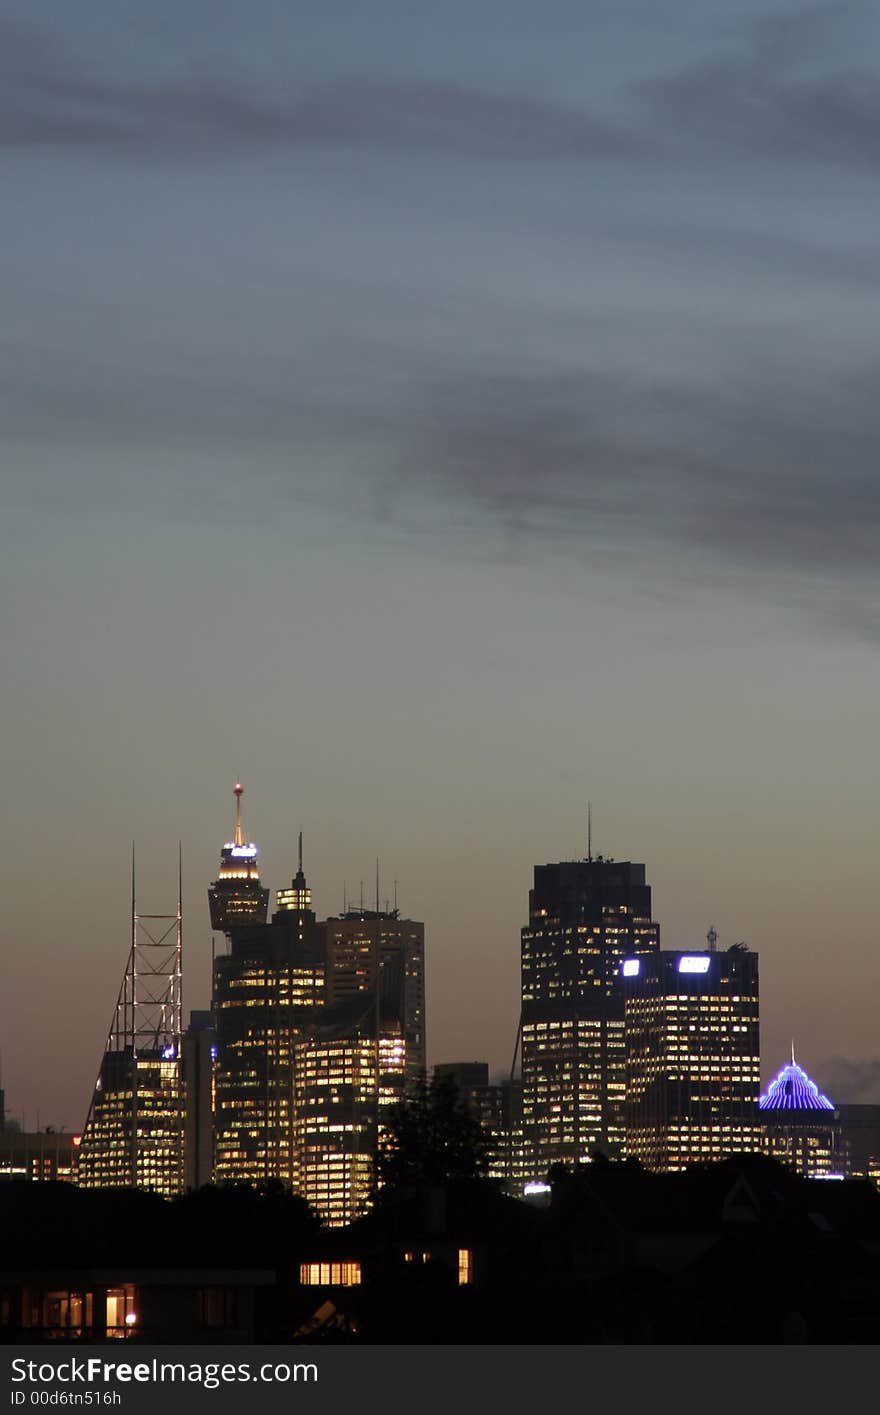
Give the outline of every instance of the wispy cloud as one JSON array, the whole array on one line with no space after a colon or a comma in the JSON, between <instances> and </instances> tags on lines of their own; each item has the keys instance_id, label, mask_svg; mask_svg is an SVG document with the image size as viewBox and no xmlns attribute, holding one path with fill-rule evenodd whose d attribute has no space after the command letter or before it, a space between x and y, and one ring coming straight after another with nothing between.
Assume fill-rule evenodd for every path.
<instances>
[{"instance_id":1,"label":"wispy cloud","mask_svg":"<svg viewBox=\"0 0 880 1415\"><path fill-rule=\"evenodd\" d=\"M857 1060L837 1057L829 1060L823 1069L821 1087L834 1101L842 1103L863 1103L880 1101L880 1058Z\"/></svg>"},{"instance_id":2,"label":"wispy cloud","mask_svg":"<svg viewBox=\"0 0 880 1415\"><path fill-rule=\"evenodd\" d=\"M678 143L680 155L711 149L717 158L734 156L810 164L834 162L852 166L875 165L880 145L880 76L868 58L852 58L859 45L835 54L834 40L857 25L865 7L837 1L797 8L750 22L713 54L643 82L635 90L658 134Z\"/></svg>"},{"instance_id":3,"label":"wispy cloud","mask_svg":"<svg viewBox=\"0 0 880 1415\"><path fill-rule=\"evenodd\" d=\"M170 155L261 145L324 145L446 152L500 161L613 156L643 148L645 143L582 107L535 96L472 87L447 80L370 77L355 73L347 80L320 81L291 75L272 92L258 92L246 80L206 75L195 68L183 79L116 78L73 59L52 37L26 24L0 22L0 145L103 148L131 154L163 152Z\"/></svg>"},{"instance_id":4,"label":"wispy cloud","mask_svg":"<svg viewBox=\"0 0 880 1415\"><path fill-rule=\"evenodd\" d=\"M524 359L490 371L465 358L453 373L413 350L402 352L392 374L390 351L377 344L372 358L339 359L334 380L317 367L273 371L273 382L216 372L80 370L63 382L60 370L35 391L26 373L5 419L7 436L65 447L160 448L239 457L247 469L244 481L268 475L277 495L318 494L327 457L347 471L331 493L355 499L364 513L446 529L452 524L542 548L587 555L612 545L637 558L647 550L683 568L678 557L688 552L748 574L798 574L827 596L831 580L843 585L874 580L880 521L880 479L876 474L880 408L875 394L880 366L841 368L835 385L821 366L809 371L758 357L731 358L702 379L546 367Z\"/></svg>"},{"instance_id":5,"label":"wispy cloud","mask_svg":"<svg viewBox=\"0 0 880 1415\"><path fill-rule=\"evenodd\" d=\"M644 287L663 289L667 313L655 317L654 348L663 319L688 348L685 357L631 358L637 338L611 356L581 306L582 330L530 354L530 337L540 321L558 330L560 289L524 309L512 284L509 349L478 337L498 316L490 302L473 309L473 275L453 311L462 331L454 361L412 323L391 339L379 313L356 348L343 318L319 354L284 331L267 338L243 291L242 347L248 319L261 335L253 357L223 337L199 336L196 301L191 346L120 358L107 330L73 362L68 347L18 347L9 360L5 437L57 447L172 448L240 456L250 476L268 473L276 495L319 494L311 467L342 466L363 510L448 529L450 523L580 555L611 544L636 557L648 547L675 569L718 562L741 576L796 577L862 633L875 635L871 609L879 525L880 353L840 332L801 340L796 320L780 321L770 342L758 292L742 322L736 307L744 270L762 269L775 288L799 280L805 295L844 288L847 299L877 287L880 270L868 233L836 243L725 221L725 213L666 202L654 207L654 223L622 212L621 248L697 250L733 276L733 298L713 309L710 357L698 367L692 328L704 283L681 281L679 310L668 297L668 272ZM50 37L29 26L6 26L0 41L0 141L170 152L261 144L346 144L509 160L632 156L652 148L702 162L752 152L872 162L880 140L880 81L867 69L845 68L829 40L843 6L818 5L738 29L724 50L629 91L629 119L620 127L577 105L438 81L354 77L348 82L294 82L285 98L220 78L117 79L74 62ZM621 290L621 264L610 263L612 289ZM607 326L615 322L613 296L604 311Z\"/></svg>"}]
</instances>

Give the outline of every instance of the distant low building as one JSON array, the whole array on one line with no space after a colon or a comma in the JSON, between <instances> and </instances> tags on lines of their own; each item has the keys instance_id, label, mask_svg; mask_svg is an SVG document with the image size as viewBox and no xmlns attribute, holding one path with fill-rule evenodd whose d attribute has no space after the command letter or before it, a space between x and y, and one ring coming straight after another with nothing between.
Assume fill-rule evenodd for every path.
<instances>
[{"instance_id":1,"label":"distant low building","mask_svg":"<svg viewBox=\"0 0 880 1415\"><path fill-rule=\"evenodd\" d=\"M501 1182L510 1194L521 1197L526 1175L523 1156L522 1083L517 1077L490 1085L488 1062L438 1062L432 1071L436 1080L446 1077L453 1079L461 1096L471 1113L482 1125L486 1141L488 1164L487 1177Z\"/></svg>"},{"instance_id":2,"label":"distant low building","mask_svg":"<svg viewBox=\"0 0 880 1415\"><path fill-rule=\"evenodd\" d=\"M81 1136L49 1129L37 1132L2 1129L0 1133L0 1179L24 1179L41 1182L72 1179L75 1159Z\"/></svg>"},{"instance_id":3,"label":"distant low building","mask_svg":"<svg viewBox=\"0 0 880 1415\"><path fill-rule=\"evenodd\" d=\"M839 1108L842 1133L848 1159L848 1169L851 1176L869 1179L880 1189L880 1104L842 1103Z\"/></svg>"}]
</instances>

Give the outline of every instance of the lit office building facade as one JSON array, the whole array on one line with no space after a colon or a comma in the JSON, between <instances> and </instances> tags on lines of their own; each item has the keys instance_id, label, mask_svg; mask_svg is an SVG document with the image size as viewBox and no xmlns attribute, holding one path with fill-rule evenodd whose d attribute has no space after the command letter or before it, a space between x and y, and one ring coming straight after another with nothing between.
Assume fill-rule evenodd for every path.
<instances>
[{"instance_id":1,"label":"lit office building facade","mask_svg":"<svg viewBox=\"0 0 880 1415\"><path fill-rule=\"evenodd\" d=\"M405 1089L406 1049L400 1026L383 1006L377 1042L372 1001L369 1012L358 1020L331 1026L299 1042L296 1049L296 1148L298 1159L298 1190L332 1227L349 1223L364 1213L377 1182L376 1161L384 1140L382 1110L401 1101Z\"/></svg>"},{"instance_id":2,"label":"lit office building facade","mask_svg":"<svg viewBox=\"0 0 880 1415\"><path fill-rule=\"evenodd\" d=\"M323 930L311 908L311 895L302 868L302 838L300 834L298 871L289 888L278 892L278 908L267 925L256 915L250 923L227 913L224 917L228 951L214 956L212 1008L215 1031L213 1081L214 1125L214 1176L216 1181L243 1180L256 1182L276 1177L296 1187L298 1179L294 1126L294 1047L304 1029L324 1005L326 952ZM215 917L215 885L208 890L212 921ZM237 812L236 838L241 837L240 816Z\"/></svg>"},{"instance_id":3,"label":"lit office building facade","mask_svg":"<svg viewBox=\"0 0 880 1415\"><path fill-rule=\"evenodd\" d=\"M16 1129L0 1128L0 1179L15 1178L38 1182L73 1181L75 1176L75 1158L82 1136L48 1129L37 1132L25 1132Z\"/></svg>"},{"instance_id":4,"label":"lit office building facade","mask_svg":"<svg viewBox=\"0 0 880 1415\"><path fill-rule=\"evenodd\" d=\"M758 956L739 944L723 952L666 952L623 960L620 972L625 995L626 1095L626 1156L638 1158L648 1169L663 1172L678 1171L693 1163L717 1161L731 1154L761 1150L761 1134L758 1111L760 1078Z\"/></svg>"},{"instance_id":5,"label":"lit office building facade","mask_svg":"<svg viewBox=\"0 0 880 1415\"><path fill-rule=\"evenodd\" d=\"M216 1036L214 1143L214 1171L216 1181L281 1179L297 1187L298 1175L294 1133L294 1050L296 1042L325 1001L325 960L323 930L314 921L292 911L286 916L277 913L270 924L231 929L229 953L214 958L213 1008Z\"/></svg>"},{"instance_id":6,"label":"lit office building facade","mask_svg":"<svg viewBox=\"0 0 880 1415\"><path fill-rule=\"evenodd\" d=\"M404 1046L404 1082L408 1085L417 1081L426 1064L424 953L424 923L400 917L397 909L384 911L359 909L326 919L327 997L329 1005L341 1004L358 995L375 994L378 978L382 979L380 990L386 999L394 998L394 1007Z\"/></svg>"},{"instance_id":7,"label":"lit office building facade","mask_svg":"<svg viewBox=\"0 0 880 1415\"><path fill-rule=\"evenodd\" d=\"M324 931L326 1008L305 1029L296 1046L294 1071L295 1147L298 1189L332 1226L348 1223L364 1211L377 1182L377 1158L383 1143L382 1111L404 1099L408 1085L417 1079L425 1067L424 985L424 925L401 917L398 912L358 909L327 920L320 926Z\"/></svg>"},{"instance_id":8,"label":"lit office building facade","mask_svg":"<svg viewBox=\"0 0 880 1415\"><path fill-rule=\"evenodd\" d=\"M624 1105L625 1084L624 1005L620 976L622 961L629 956L649 956L659 951L659 925L651 919L651 890L645 881L645 865L597 858L534 867L534 885L529 895L529 923L521 933L523 1162L527 1178L542 1180L553 1163L572 1165L589 1161L597 1150L616 1157L623 1152L625 1132Z\"/></svg>"},{"instance_id":9,"label":"lit office building facade","mask_svg":"<svg viewBox=\"0 0 880 1415\"><path fill-rule=\"evenodd\" d=\"M139 912L136 904L134 854L132 858L131 945L75 1161L75 1178L79 1186L93 1188L127 1186L148 1189L168 1197L181 1192L184 1180L184 1090L182 1072L182 903L180 855L176 911L164 914Z\"/></svg>"},{"instance_id":10,"label":"lit office building facade","mask_svg":"<svg viewBox=\"0 0 880 1415\"><path fill-rule=\"evenodd\" d=\"M89 1116L75 1155L75 1181L84 1188L133 1187L148 1189L169 1197L181 1191L183 1172L183 1093L179 1060L173 1043L152 1052L140 1051L134 1063L130 1049L104 1052Z\"/></svg>"},{"instance_id":11,"label":"lit office building facade","mask_svg":"<svg viewBox=\"0 0 880 1415\"><path fill-rule=\"evenodd\" d=\"M776 1160L807 1178L843 1177L848 1173L849 1162L842 1130L841 1113L796 1061L792 1047L791 1061L780 1069L758 1101L760 1124L760 1147Z\"/></svg>"}]
</instances>

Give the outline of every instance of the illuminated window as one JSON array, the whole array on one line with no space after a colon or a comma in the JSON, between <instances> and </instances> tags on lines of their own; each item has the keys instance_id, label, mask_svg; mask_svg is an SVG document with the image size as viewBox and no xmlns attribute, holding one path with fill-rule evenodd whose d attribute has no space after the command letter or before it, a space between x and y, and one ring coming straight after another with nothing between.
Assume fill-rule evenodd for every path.
<instances>
[{"instance_id":1,"label":"illuminated window","mask_svg":"<svg viewBox=\"0 0 880 1415\"><path fill-rule=\"evenodd\" d=\"M108 1339L120 1339L134 1334L133 1329L136 1325L137 1319L135 1308L135 1289L131 1284L120 1288L108 1289L106 1297L106 1334Z\"/></svg>"},{"instance_id":2,"label":"illuminated window","mask_svg":"<svg viewBox=\"0 0 880 1415\"><path fill-rule=\"evenodd\" d=\"M458 1254L458 1279L459 1285L466 1285L472 1283L473 1265L473 1255L472 1250L466 1249L459 1249Z\"/></svg>"},{"instance_id":3,"label":"illuminated window","mask_svg":"<svg viewBox=\"0 0 880 1415\"><path fill-rule=\"evenodd\" d=\"M344 1286L359 1285L361 1281L361 1264L357 1261L350 1260L339 1262L314 1262L300 1264L300 1280L303 1285L323 1285Z\"/></svg>"}]
</instances>

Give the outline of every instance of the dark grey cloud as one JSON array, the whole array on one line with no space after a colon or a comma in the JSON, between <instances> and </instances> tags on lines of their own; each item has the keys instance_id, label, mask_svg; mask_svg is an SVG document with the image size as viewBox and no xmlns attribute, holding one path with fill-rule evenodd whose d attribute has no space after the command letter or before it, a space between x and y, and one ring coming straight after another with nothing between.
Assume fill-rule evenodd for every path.
<instances>
[{"instance_id":1,"label":"dark grey cloud","mask_svg":"<svg viewBox=\"0 0 880 1415\"><path fill-rule=\"evenodd\" d=\"M87 69L49 36L21 23L0 22L0 146L100 147L127 153L227 152L240 146L332 144L355 147L444 152L504 161L609 156L635 150L644 144L586 109L532 96L491 91L442 80L380 79L363 76L315 82L291 74L283 92L258 92L244 79L204 75L195 64L185 78L116 78L105 70Z\"/></svg>"},{"instance_id":2,"label":"dark grey cloud","mask_svg":"<svg viewBox=\"0 0 880 1415\"><path fill-rule=\"evenodd\" d=\"M853 166L874 165L880 152L880 75L870 58L875 46L864 35L859 48L859 21L867 13L862 5L831 3L794 9L753 22L723 48L677 70L645 80L635 89L657 131L677 140L682 154L711 148L715 155ZM849 45L836 50L833 41L846 32Z\"/></svg>"},{"instance_id":3,"label":"dark grey cloud","mask_svg":"<svg viewBox=\"0 0 880 1415\"><path fill-rule=\"evenodd\" d=\"M861 635L878 636L871 611L880 511L879 357L848 338L848 311L837 309L838 330L800 341L795 322L763 317L762 294L742 280L743 271L762 271L775 292L798 280L806 309L820 293L876 291L880 264L867 232L837 245L775 230L731 225L712 207L650 205L653 221L624 213L621 244L703 258L702 282L685 282L665 313L672 345L680 335L685 356L645 358L602 351L602 336L578 308L580 357L568 328L558 356L529 357L530 342L567 319L557 289L544 305L539 290L505 356L477 346L500 313L489 305L463 316L457 365L408 330L395 345L378 315L358 348L343 325L316 350L284 330L263 342L259 319L243 300L242 344L260 330L248 354L197 330L186 350L160 332L153 355L118 348L105 327L79 351L19 343L4 352L3 423L7 443L58 449L148 451L240 458L243 488L260 476L269 497L332 495L371 514L415 527L455 526L577 554L650 550L683 573L712 564L742 578L797 577L834 614L845 616ZM84 66L34 26L0 26L0 142L150 152L227 151L237 145L333 143L480 155L494 159L633 154L657 140L666 152L768 152L865 158L880 135L880 89L871 71L846 69L832 42L840 10L858 18L859 8L821 5L780 15L732 33L728 49L639 88L644 146L582 107L440 82L366 79L298 86L281 98L239 81L200 74L139 80ZM707 312L711 351L703 369L693 355L699 301L708 289L706 253L731 280L732 298ZM346 469L328 494L316 485L329 463ZM33 483L4 493L38 503L47 490ZM649 295L665 288L666 270L644 283ZM628 318L635 308L611 273ZM98 493L112 499L114 486L102 479ZM347 313L351 292L333 297Z\"/></svg>"},{"instance_id":4,"label":"dark grey cloud","mask_svg":"<svg viewBox=\"0 0 880 1415\"><path fill-rule=\"evenodd\" d=\"M618 232L618 241L642 257L646 251L661 254L669 269L683 271L699 262L704 268L709 261L731 281L761 281L776 294L795 289L803 296L827 293L876 293L880 288L880 250L872 240L872 226L845 228L835 239L809 228L783 232L762 228L759 215L745 213L724 225L714 213L689 210L674 217L658 215L648 231L635 231L631 226Z\"/></svg>"},{"instance_id":5,"label":"dark grey cloud","mask_svg":"<svg viewBox=\"0 0 880 1415\"><path fill-rule=\"evenodd\" d=\"M547 375L508 377L433 390L419 430L420 444L408 449L400 475L401 488L415 486L473 516L484 515L510 532L565 544L600 545L612 538L632 546L697 550L748 571L837 574L844 578L874 574L880 519L880 480L876 473L880 418L873 392L880 368L841 372L844 389L803 378L792 386L791 370L770 363L737 366L733 361L709 382L603 374L563 378Z\"/></svg>"},{"instance_id":6,"label":"dark grey cloud","mask_svg":"<svg viewBox=\"0 0 880 1415\"><path fill-rule=\"evenodd\" d=\"M880 522L880 482L876 470L880 436L880 362L810 368L749 350L732 355L703 376L547 367L520 357L490 371L474 357L444 371L422 353L374 348L329 352L325 363L282 358L256 372L200 368L113 368L102 363L55 371L40 383L23 367L4 414L5 438L87 459L89 448L160 454L176 496L181 490L180 456L194 454L200 469L216 455L218 480L229 476L230 459L242 467L235 494L265 516L295 496L334 502L361 516L440 534L457 529L553 553L664 565L671 574L739 576L744 584L778 577L822 615L846 620L860 636L876 639L880 630L872 612ZM37 506L52 498L49 487L32 476L13 493ZM91 492L107 503L126 490L124 471L96 483ZM80 500L90 493L79 479L69 494ZM201 469L193 486L201 497L206 490ZM149 492L162 492L161 469ZM327 481L328 464L339 474Z\"/></svg>"},{"instance_id":7,"label":"dark grey cloud","mask_svg":"<svg viewBox=\"0 0 880 1415\"><path fill-rule=\"evenodd\" d=\"M837 1057L831 1059L823 1065L820 1089L834 1101L840 1103L875 1103L880 1101L880 1058L857 1060Z\"/></svg>"},{"instance_id":8,"label":"dark grey cloud","mask_svg":"<svg viewBox=\"0 0 880 1415\"><path fill-rule=\"evenodd\" d=\"M652 76L621 92L614 116L551 96L463 84L444 77L378 76L356 71L347 77L315 79L297 69L295 48L283 86L269 87L228 67L221 74L205 59L177 60L172 71L151 74L133 62L127 72L75 54L51 34L23 21L0 20L0 146L99 149L130 155L222 154L257 145L331 145L408 152L435 152L495 161L603 158L653 160L659 164L704 162L708 154L793 161L856 164L875 161L880 143L880 75L858 48L860 4L830 3L776 13L731 32L722 47L677 70ZM855 40L837 52L830 40L844 29Z\"/></svg>"}]
</instances>

